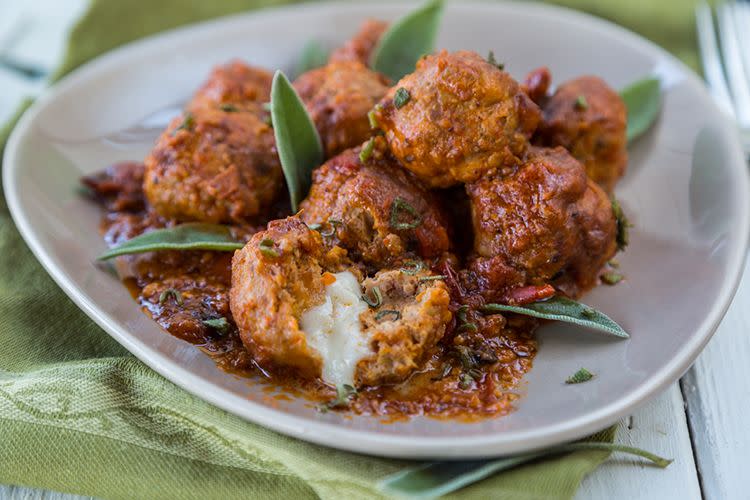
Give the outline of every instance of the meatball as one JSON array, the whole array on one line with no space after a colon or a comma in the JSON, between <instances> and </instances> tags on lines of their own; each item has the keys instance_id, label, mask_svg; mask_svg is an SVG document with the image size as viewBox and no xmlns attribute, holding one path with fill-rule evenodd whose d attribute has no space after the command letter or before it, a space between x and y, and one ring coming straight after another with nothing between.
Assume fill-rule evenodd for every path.
<instances>
[{"instance_id":1,"label":"meatball","mask_svg":"<svg viewBox=\"0 0 750 500\"><path fill-rule=\"evenodd\" d=\"M540 119L540 111L511 76L475 53L466 51L451 53L444 51L438 54L426 56L419 61L415 72L405 77L392 87L375 110L374 116L378 125L384 132L392 152L403 165L431 187L447 187L463 182L470 182L499 170L519 164L527 148L528 142Z\"/></svg>"},{"instance_id":2,"label":"meatball","mask_svg":"<svg viewBox=\"0 0 750 500\"><path fill-rule=\"evenodd\" d=\"M387 22L373 19L367 19L362 25L359 31L355 36L340 47L332 52L329 59L330 62L344 62L357 61L367 66L374 49L388 26Z\"/></svg>"},{"instance_id":3,"label":"meatball","mask_svg":"<svg viewBox=\"0 0 750 500\"><path fill-rule=\"evenodd\" d=\"M563 83L543 106L543 122L539 129L538 143L547 146L562 146L569 150L573 156L584 164L588 175L607 192L612 192L617 181L624 173L627 165L627 113L625 105L618 93L611 88L600 78L592 76L585 76Z\"/></svg>"},{"instance_id":4,"label":"meatball","mask_svg":"<svg viewBox=\"0 0 750 500\"><path fill-rule=\"evenodd\" d=\"M360 62L333 62L323 67L314 69L299 76L293 84L305 105L320 135L327 158L344 150L360 144L372 135L368 113L388 90L388 80L383 76L370 70Z\"/></svg>"},{"instance_id":5,"label":"meatball","mask_svg":"<svg viewBox=\"0 0 750 500\"><path fill-rule=\"evenodd\" d=\"M241 105L245 103L266 102L270 101L270 94L273 77L271 73L263 69L250 66L238 60L234 60L224 65L215 67L207 80L195 94L188 108L204 106L214 107L218 105L229 104Z\"/></svg>"},{"instance_id":6,"label":"meatball","mask_svg":"<svg viewBox=\"0 0 750 500\"><path fill-rule=\"evenodd\" d=\"M472 206L472 217L475 235L474 256L468 267L483 280L483 288L490 294L500 295L509 289L526 285L539 285L553 283L574 297L595 284L600 269L616 252L616 222L611 203L606 194L586 176L583 166L561 147L552 149L533 148L525 162L518 171L506 177L487 177L466 186Z\"/></svg>"},{"instance_id":7,"label":"meatball","mask_svg":"<svg viewBox=\"0 0 750 500\"><path fill-rule=\"evenodd\" d=\"M434 196L396 162L387 152L382 138L378 138L367 161L362 162L360 158L361 147L349 150L333 158L313 172L313 182L308 196L301 204L300 217L309 224L319 224L332 243L345 247L354 258L378 269L393 262L410 251L423 258L437 257L450 249L450 237L449 224Z\"/></svg>"},{"instance_id":8,"label":"meatball","mask_svg":"<svg viewBox=\"0 0 750 500\"><path fill-rule=\"evenodd\" d=\"M241 223L260 214L273 203L283 184L282 173L275 147L273 131L267 122L267 114L259 103L247 103L243 109L224 110L218 107L195 107L174 119L158 140L156 145L145 161L144 192L149 203L162 216L182 221L197 221L213 223Z\"/></svg>"},{"instance_id":9,"label":"meatball","mask_svg":"<svg viewBox=\"0 0 750 500\"><path fill-rule=\"evenodd\" d=\"M297 217L270 222L267 230L257 234L233 257L230 307L244 344L259 364L267 369L290 368L307 377L320 377L328 384L378 385L382 383L402 380L421 365L427 353L443 335L451 319L448 290L440 279L424 280L430 273L424 269L410 275L396 270L384 271L366 280L340 247L328 248L318 232L311 230Z\"/></svg>"}]
</instances>

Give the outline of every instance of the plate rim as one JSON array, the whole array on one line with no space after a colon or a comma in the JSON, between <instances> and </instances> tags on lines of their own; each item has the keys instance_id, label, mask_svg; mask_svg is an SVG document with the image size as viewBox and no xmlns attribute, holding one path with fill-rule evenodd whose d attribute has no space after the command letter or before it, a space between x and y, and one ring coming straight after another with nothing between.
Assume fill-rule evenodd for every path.
<instances>
[{"instance_id":1,"label":"plate rim","mask_svg":"<svg viewBox=\"0 0 750 500\"><path fill-rule=\"evenodd\" d=\"M428 458L457 459L489 457L532 450L583 437L611 425L663 390L686 372L713 335L731 303L741 278L750 235L750 175L744 164L733 165L730 169L744 207L738 205L739 235L736 246L728 253L726 270L720 290L703 322L695 328L695 333L654 376L627 395L605 406L570 420L533 429L456 438L395 435L342 427L332 423L300 417L253 402L205 380L141 342L131 337L127 329L118 325L116 320L97 307L53 261L52 256L39 241L31 223L21 206L21 195L14 189L20 170L17 160L22 143L40 112L62 92L107 65L115 66L132 51L172 38L181 38L198 31L215 30L228 23L242 23L249 19L324 7L366 12L372 2L329 1L315 4L286 5L226 16L165 31L131 42L99 56L84 64L44 91L24 114L13 129L6 145L3 160L3 186L7 205L18 230L38 261L69 298L105 331L150 368L193 395L246 420L277 432L318 444L343 450L396 458ZM724 116L710 97L703 83L692 70L662 48L625 28L600 18L564 7L535 3L470 1L449 3L450 8L473 9L516 9L533 13L553 13L567 21L586 24L604 31L630 45L657 53L677 66L684 77L713 107L715 112ZM725 116L723 132L729 133L736 153L742 150L738 133L732 133L732 125ZM386 4L402 7L403 3L387 1Z\"/></svg>"}]
</instances>

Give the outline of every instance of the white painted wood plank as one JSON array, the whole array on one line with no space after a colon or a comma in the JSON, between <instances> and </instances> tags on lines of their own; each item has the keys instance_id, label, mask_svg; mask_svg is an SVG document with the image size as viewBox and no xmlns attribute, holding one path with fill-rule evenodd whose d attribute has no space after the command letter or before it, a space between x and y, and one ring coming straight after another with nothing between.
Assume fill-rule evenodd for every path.
<instances>
[{"instance_id":1,"label":"white painted wood plank","mask_svg":"<svg viewBox=\"0 0 750 500\"><path fill-rule=\"evenodd\" d=\"M0 500L80 500L89 499L93 497L85 497L60 493L38 489L9 486L4 486L0 485Z\"/></svg>"},{"instance_id":2,"label":"white painted wood plank","mask_svg":"<svg viewBox=\"0 0 750 500\"><path fill-rule=\"evenodd\" d=\"M575 498L579 500L618 499L637 500L641 499L682 500L700 499L701 495L683 403L679 386L676 382L667 390L623 422L618 431L616 443L642 448L675 461L665 469L645 465L640 461L621 454L614 454L606 463L585 479Z\"/></svg>"},{"instance_id":3,"label":"white painted wood plank","mask_svg":"<svg viewBox=\"0 0 750 500\"><path fill-rule=\"evenodd\" d=\"M731 499L748 498L750 450L750 265L746 264L744 275L734 300L714 337L683 380L683 391L688 407L688 415L696 451L696 461L701 476L704 495L707 499Z\"/></svg>"}]
</instances>

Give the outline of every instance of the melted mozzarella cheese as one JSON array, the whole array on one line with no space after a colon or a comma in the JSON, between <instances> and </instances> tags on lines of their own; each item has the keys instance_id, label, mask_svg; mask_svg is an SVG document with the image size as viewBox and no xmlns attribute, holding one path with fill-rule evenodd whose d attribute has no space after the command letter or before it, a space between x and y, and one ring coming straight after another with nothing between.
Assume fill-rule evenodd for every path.
<instances>
[{"instance_id":1,"label":"melted mozzarella cheese","mask_svg":"<svg viewBox=\"0 0 750 500\"><path fill-rule=\"evenodd\" d=\"M358 281L351 272L346 271L334 274L335 281L325 287L325 301L303 313L300 326L305 333L308 345L317 351L323 362L322 377L325 382L337 386L344 384L354 385L354 376L357 364L372 353L367 336L363 333L359 316L369 307L361 297L361 290Z\"/></svg>"}]
</instances>

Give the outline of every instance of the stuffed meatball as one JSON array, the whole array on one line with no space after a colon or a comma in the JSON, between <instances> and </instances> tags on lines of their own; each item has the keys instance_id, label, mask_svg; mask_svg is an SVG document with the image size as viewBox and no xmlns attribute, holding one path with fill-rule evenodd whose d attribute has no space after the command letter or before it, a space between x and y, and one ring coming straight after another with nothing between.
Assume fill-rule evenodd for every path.
<instances>
[{"instance_id":1,"label":"stuffed meatball","mask_svg":"<svg viewBox=\"0 0 750 500\"><path fill-rule=\"evenodd\" d=\"M552 149L533 148L525 162L518 171L506 177L487 177L466 186L470 198L475 238L474 251L469 267L479 278L486 293L496 295L515 287L553 283L574 297L595 284L602 266L616 253L617 224L609 197L587 177L583 166L561 147Z\"/></svg>"},{"instance_id":2,"label":"stuffed meatball","mask_svg":"<svg viewBox=\"0 0 750 500\"><path fill-rule=\"evenodd\" d=\"M627 113L625 105L620 96L600 78L592 76L584 76L564 83L543 105L543 122L540 127L538 143L548 146L563 146L576 158L583 163L589 176L607 192L612 192L617 181L624 174L627 163Z\"/></svg>"},{"instance_id":3,"label":"stuffed meatball","mask_svg":"<svg viewBox=\"0 0 750 500\"><path fill-rule=\"evenodd\" d=\"M268 229L255 235L233 258L230 307L244 344L259 364L268 369L292 369L307 377L319 377L330 385L374 385L402 380L422 364L427 353L443 335L451 318L448 289L440 279L422 279L431 273L423 269L411 275L397 270L383 271L366 280L341 247L324 245L322 236L296 217L270 223Z\"/></svg>"},{"instance_id":4,"label":"stuffed meatball","mask_svg":"<svg viewBox=\"0 0 750 500\"><path fill-rule=\"evenodd\" d=\"M377 126L382 129L395 158L430 187L447 187L464 182L469 182L520 163L540 119L540 110L511 76L473 52L463 51L452 53L444 51L436 55L427 55L419 61L415 72L406 76L391 88L374 112Z\"/></svg>"},{"instance_id":5,"label":"stuffed meatball","mask_svg":"<svg viewBox=\"0 0 750 500\"><path fill-rule=\"evenodd\" d=\"M329 242L346 248L353 258L377 269L391 264L409 254L428 259L440 256L451 248L449 223L434 195L424 188L389 155L381 138L365 146L371 152L366 156L361 147L349 150L333 158L313 172L313 182L308 196L301 204L300 217L311 226L319 228Z\"/></svg>"}]
</instances>

